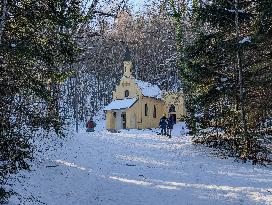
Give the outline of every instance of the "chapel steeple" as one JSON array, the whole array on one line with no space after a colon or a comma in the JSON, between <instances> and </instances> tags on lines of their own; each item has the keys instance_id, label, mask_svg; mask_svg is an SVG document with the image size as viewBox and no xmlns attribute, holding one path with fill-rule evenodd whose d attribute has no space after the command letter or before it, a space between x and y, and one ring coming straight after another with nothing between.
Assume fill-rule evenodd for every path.
<instances>
[{"instance_id":1,"label":"chapel steeple","mask_svg":"<svg viewBox=\"0 0 272 205\"><path fill-rule=\"evenodd\" d=\"M126 50L123 57L124 63L124 74L122 74L126 77L131 78L132 76L131 74L133 66L131 59L131 54L129 49L127 45Z\"/></svg>"}]
</instances>

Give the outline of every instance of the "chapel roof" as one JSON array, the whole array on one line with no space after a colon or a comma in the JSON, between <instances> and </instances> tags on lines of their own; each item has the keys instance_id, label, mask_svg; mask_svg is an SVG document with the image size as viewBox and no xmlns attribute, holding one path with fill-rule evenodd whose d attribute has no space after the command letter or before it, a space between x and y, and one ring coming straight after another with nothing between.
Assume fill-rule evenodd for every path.
<instances>
[{"instance_id":1,"label":"chapel roof","mask_svg":"<svg viewBox=\"0 0 272 205\"><path fill-rule=\"evenodd\" d=\"M127 98L120 100L118 99L113 101L103 109L107 111L110 110L120 110L129 108L134 105L134 103L139 99L135 98Z\"/></svg>"},{"instance_id":2,"label":"chapel roof","mask_svg":"<svg viewBox=\"0 0 272 205\"><path fill-rule=\"evenodd\" d=\"M157 99L161 99L162 97L162 92L160 88L156 85L151 84L151 83L139 80L135 80L136 84L137 84L141 91L143 96L157 98Z\"/></svg>"}]
</instances>

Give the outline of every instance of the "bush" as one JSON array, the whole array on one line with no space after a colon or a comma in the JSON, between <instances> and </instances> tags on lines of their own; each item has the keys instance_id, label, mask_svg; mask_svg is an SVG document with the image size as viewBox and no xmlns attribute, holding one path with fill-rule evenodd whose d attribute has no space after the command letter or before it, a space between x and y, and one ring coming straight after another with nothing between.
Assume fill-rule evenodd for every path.
<instances>
[{"instance_id":1,"label":"bush","mask_svg":"<svg viewBox=\"0 0 272 205\"><path fill-rule=\"evenodd\" d=\"M193 142L199 144L203 144L209 147L216 148L220 149L223 153L227 151L228 156L235 157L244 161L248 160L252 160L253 164L259 163L260 164L264 164L271 163L272 161L271 155L272 151L270 145L271 147L271 139L266 136L256 134L252 133L245 136L241 135L231 136L226 134L222 132L218 133L214 132L214 130L210 130L207 132L203 132L199 135L194 137Z\"/></svg>"}]
</instances>

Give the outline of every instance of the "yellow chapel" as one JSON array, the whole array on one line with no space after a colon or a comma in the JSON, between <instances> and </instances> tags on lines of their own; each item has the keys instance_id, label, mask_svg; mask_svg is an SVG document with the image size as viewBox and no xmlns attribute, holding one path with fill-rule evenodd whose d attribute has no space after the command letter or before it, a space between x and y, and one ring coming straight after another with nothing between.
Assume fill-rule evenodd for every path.
<instances>
[{"instance_id":1,"label":"yellow chapel","mask_svg":"<svg viewBox=\"0 0 272 205\"><path fill-rule=\"evenodd\" d=\"M133 62L132 64L130 53L127 47L124 57L124 70L123 75L113 94L113 101L103 109L106 113L106 130L115 131L122 129L140 129L155 128L159 127L160 118L165 114L167 118L172 115L175 122L183 119L186 113L184 102L184 96L182 92L169 92L161 91L159 87L148 82L145 82L137 79L132 76Z\"/></svg>"}]
</instances>

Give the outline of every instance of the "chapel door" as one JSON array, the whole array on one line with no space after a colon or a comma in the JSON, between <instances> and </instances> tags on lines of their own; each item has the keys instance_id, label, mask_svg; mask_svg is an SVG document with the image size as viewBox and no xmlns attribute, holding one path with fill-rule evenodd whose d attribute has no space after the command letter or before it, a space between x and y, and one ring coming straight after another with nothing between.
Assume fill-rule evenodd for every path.
<instances>
[{"instance_id":1,"label":"chapel door","mask_svg":"<svg viewBox=\"0 0 272 205\"><path fill-rule=\"evenodd\" d=\"M177 120L176 118L176 114L172 114L171 116L172 116L174 124L176 124L176 120Z\"/></svg>"},{"instance_id":2,"label":"chapel door","mask_svg":"<svg viewBox=\"0 0 272 205\"><path fill-rule=\"evenodd\" d=\"M126 129L126 113L122 113L121 115L122 123L122 129Z\"/></svg>"}]
</instances>

